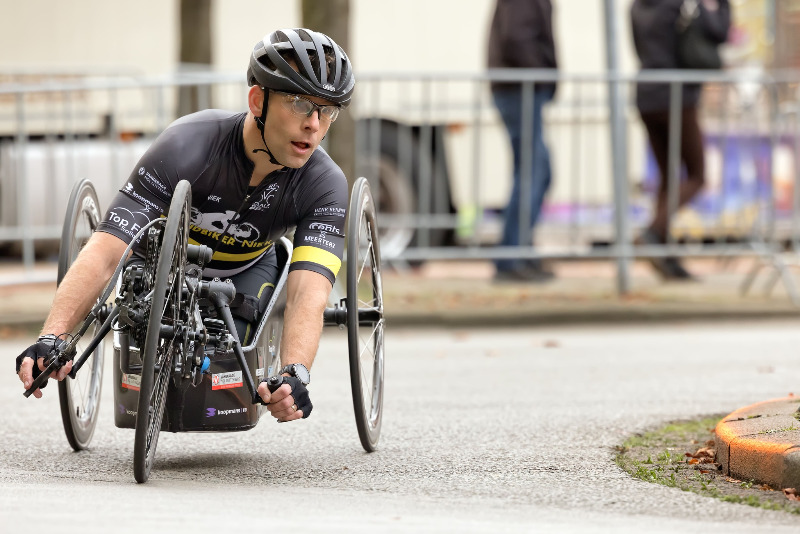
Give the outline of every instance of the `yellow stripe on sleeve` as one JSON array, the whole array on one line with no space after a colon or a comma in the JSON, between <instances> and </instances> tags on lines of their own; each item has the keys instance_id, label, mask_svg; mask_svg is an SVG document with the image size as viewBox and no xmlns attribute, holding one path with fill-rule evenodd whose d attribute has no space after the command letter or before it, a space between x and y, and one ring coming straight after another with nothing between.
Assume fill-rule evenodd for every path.
<instances>
[{"instance_id":1,"label":"yellow stripe on sleeve","mask_svg":"<svg viewBox=\"0 0 800 534\"><path fill-rule=\"evenodd\" d=\"M292 256L291 263L302 261L307 261L321 265L327 268L336 276L341 266L341 260L333 253L311 246L301 246L294 249Z\"/></svg>"}]
</instances>

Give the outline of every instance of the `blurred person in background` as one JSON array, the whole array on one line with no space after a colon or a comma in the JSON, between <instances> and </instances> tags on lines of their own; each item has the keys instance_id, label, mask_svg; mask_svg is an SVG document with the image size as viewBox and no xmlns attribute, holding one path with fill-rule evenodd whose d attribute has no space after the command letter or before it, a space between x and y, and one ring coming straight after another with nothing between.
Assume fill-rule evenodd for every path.
<instances>
[{"instance_id":1,"label":"blurred person in background","mask_svg":"<svg viewBox=\"0 0 800 534\"><path fill-rule=\"evenodd\" d=\"M530 227L534 227L539 217L543 202L551 182L551 168L549 152L544 140L542 117L543 106L554 98L556 83L543 82L534 84L531 146L522 146L523 128L523 86L520 82L508 83L492 82L491 87L493 99L509 135L513 153L513 183L511 195L504 212L504 226L500 246L526 246L532 243L521 243L520 229L521 207L530 209ZM552 5L550 0L497 0L488 41L488 69L557 69L557 64L552 25ZM496 271L495 280L540 282L553 278L553 272L543 268L541 261L512 258L495 260ZM521 162L524 151L532 152L531 176L521 177ZM531 198L520 199L522 180L530 180Z\"/></svg>"},{"instance_id":2,"label":"blurred person in background","mask_svg":"<svg viewBox=\"0 0 800 534\"><path fill-rule=\"evenodd\" d=\"M680 69L689 67L679 54L679 30L685 22L688 9L697 17L704 39L716 46L726 41L731 19L729 0L635 0L630 8L634 44L643 70L658 69ZM665 83L638 83L636 94L636 103L643 123L647 131L651 148L660 172L659 190L651 223L637 240L637 244L649 245L666 243L670 222L668 184L668 173L670 85ZM702 84L689 83L682 86L682 108L680 146L680 162L686 173L679 184L676 210L689 202L703 189L705 181L705 164L703 140L697 114ZM692 276L675 256L649 259L653 266L665 280L692 280Z\"/></svg>"}]
</instances>

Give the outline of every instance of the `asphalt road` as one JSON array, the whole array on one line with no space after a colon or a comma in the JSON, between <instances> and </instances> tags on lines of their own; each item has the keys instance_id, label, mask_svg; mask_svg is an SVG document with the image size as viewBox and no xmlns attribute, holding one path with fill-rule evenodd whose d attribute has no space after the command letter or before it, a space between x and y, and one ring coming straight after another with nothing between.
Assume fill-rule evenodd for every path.
<instances>
[{"instance_id":1,"label":"asphalt road","mask_svg":"<svg viewBox=\"0 0 800 534\"><path fill-rule=\"evenodd\" d=\"M368 455L360 448L352 413L344 336L338 331L326 332L312 375L313 417L301 422L279 425L265 418L252 432L219 434L161 434L156 464L148 484L137 486L132 477L133 431L113 428L111 388L106 384L104 407L91 450L72 453L61 428L56 387L47 388L44 400L25 399L10 365L28 339L0 339L0 353L6 355L6 371L0 375L0 532L21 532L28 529L68 532L230 532L237 528L288 528L301 532L710 532L797 532L798 517L718 501L631 479L612 463L613 448L630 434L669 420L719 412L800 391L800 329L792 322L495 330L392 330L388 331L384 428L379 451Z\"/></svg>"}]
</instances>

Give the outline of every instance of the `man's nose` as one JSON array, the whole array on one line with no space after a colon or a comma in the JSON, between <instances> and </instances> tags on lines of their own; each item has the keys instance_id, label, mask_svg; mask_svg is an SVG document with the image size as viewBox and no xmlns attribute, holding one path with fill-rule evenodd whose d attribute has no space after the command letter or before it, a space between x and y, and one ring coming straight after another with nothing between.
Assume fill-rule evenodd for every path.
<instances>
[{"instance_id":1,"label":"man's nose","mask_svg":"<svg viewBox=\"0 0 800 534\"><path fill-rule=\"evenodd\" d=\"M319 130L321 118L320 111L318 108L312 110L311 114L306 117L305 122L306 127L315 131Z\"/></svg>"}]
</instances>

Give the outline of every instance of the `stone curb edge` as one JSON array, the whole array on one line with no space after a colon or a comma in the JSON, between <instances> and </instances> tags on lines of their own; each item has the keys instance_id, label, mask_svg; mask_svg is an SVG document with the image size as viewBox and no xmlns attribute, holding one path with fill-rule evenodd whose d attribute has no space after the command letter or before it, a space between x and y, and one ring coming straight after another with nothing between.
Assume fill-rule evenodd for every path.
<instances>
[{"instance_id":1,"label":"stone curb edge","mask_svg":"<svg viewBox=\"0 0 800 534\"><path fill-rule=\"evenodd\" d=\"M800 398L793 396L761 402L737 410L722 419L715 428L715 437L717 460L721 465L724 474L737 479L767 484L775 489L794 488L800 489L800 422L797 417L800 406Z\"/></svg>"}]
</instances>

